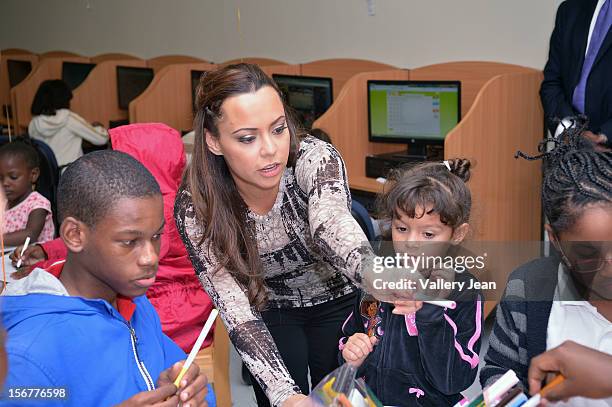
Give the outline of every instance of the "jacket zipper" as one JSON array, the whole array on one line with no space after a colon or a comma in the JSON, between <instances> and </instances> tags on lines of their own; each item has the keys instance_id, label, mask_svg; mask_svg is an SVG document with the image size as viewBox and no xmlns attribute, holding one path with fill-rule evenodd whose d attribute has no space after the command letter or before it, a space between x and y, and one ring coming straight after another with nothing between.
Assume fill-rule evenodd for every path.
<instances>
[{"instance_id":1,"label":"jacket zipper","mask_svg":"<svg viewBox=\"0 0 612 407\"><path fill-rule=\"evenodd\" d=\"M153 381L143 362L141 361L139 356L137 347L138 339L134 330L129 321L125 323L130 331L131 343L134 357L138 368L147 386L147 390L150 391L156 389Z\"/></svg>"},{"instance_id":2,"label":"jacket zipper","mask_svg":"<svg viewBox=\"0 0 612 407\"><path fill-rule=\"evenodd\" d=\"M384 331L379 344L380 348L379 356L378 361L378 366L384 366L385 360L385 348L387 340L386 335ZM389 320L389 315L392 310L387 310L385 313L383 321L382 320L383 325L383 329L386 329L390 325ZM377 376L377 389L383 389L383 379L380 373Z\"/></svg>"}]
</instances>

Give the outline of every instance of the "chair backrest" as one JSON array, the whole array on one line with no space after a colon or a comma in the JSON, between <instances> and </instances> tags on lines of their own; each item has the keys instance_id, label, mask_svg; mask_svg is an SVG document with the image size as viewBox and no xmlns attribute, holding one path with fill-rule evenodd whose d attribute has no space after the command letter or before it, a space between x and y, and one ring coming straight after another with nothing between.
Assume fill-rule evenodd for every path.
<instances>
[{"instance_id":1,"label":"chair backrest","mask_svg":"<svg viewBox=\"0 0 612 407\"><path fill-rule=\"evenodd\" d=\"M57 215L57 191L60 175L59 167L55 156L51 148L45 142L35 139L31 139L32 143L35 147L39 154L40 166L40 174L37 187L38 192L47 198L51 203L54 224L56 232L59 231L59 224Z\"/></svg>"},{"instance_id":2,"label":"chair backrest","mask_svg":"<svg viewBox=\"0 0 612 407\"><path fill-rule=\"evenodd\" d=\"M358 200L352 199L351 215L355 218L367 237L368 241L372 241L376 238L373 224L369 214L366 209Z\"/></svg>"}]
</instances>

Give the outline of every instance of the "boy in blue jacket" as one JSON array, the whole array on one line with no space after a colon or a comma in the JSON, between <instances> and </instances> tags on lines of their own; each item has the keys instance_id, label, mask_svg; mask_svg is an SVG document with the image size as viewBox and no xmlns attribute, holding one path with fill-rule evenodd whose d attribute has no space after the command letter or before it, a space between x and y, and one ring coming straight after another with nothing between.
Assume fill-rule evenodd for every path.
<instances>
[{"instance_id":1,"label":"boy in blue jacket","mask_svg":"<svg viewBox=\"0 0 612 407\"><path fill-rule=\"evenodd\" d=\"M207 380L196 364L192 365L177 389L173 382L180 372L185 353L162 333L159 318L144 294L155 280L164 221L162 196L157 182L144 166L127 154L116 151L100 151L86 155L70 165L62 176L58 190L58 210L61 223L60 234L68 249L67 260L52 265L48 270L35 269L30 276L9 285L0 305L4 324L8 332L7 349L9 369L1 403L21 401L19 405L36 404L42 399L45 405L108 406L121 403L126 406L149 405L166 406L199 406L206 405Z\"/></svg>"}]
</instances>

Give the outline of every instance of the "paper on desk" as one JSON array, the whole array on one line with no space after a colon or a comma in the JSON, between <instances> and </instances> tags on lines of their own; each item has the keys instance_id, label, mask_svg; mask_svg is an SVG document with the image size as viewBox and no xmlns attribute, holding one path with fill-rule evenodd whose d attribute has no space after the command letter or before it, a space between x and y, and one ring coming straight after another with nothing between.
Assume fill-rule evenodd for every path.
<instances>
[{"instance_id":1,"label":"paper on desk","mask_svg":"<svg viewBox=\"0 0 612 407\"><path fill-rule=\"evenodd\" d=\"M11 276L16 270L17 269L13 266L8 254L4 254L3 259L4 257L4 266L6 274L6 282L9 283L16 281ZM0 269L0 281L4 281L2 272Z\"/></svg>"}]
</instances>

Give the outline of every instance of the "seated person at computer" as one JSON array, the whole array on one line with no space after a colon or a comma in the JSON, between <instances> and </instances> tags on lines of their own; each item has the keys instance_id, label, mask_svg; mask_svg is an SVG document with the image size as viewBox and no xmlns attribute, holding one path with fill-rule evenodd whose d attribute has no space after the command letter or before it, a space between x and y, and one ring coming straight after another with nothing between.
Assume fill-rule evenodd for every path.
<instances>
[{"instance_id":1,"label":"seated person at computer","mask_svg":"<svg viewBox=\"0 0 612 407\"><path fill-rule=\"evenodd\" d=\"M114 405L131 398L162 403L167 397L173 396L167 405L204 406L207 389L206 377L194 363L177 389L173 384L181 368L186 354L162 332L158 316L144 294L155 281L164 224L163 201L159 185L145 167L127 154L116 151L99 151L86 155L68 167L61 179L58 190L58 209L61 222L60 234L68 249L67 259L53 265L46 270L35 269L28 277L10 284L0 299L3 322L8 331L7 351L10 368L5 389L30 387L65 389L67 400L69 406ZM128 405L139 405L132 399Z\"/></svg>"},{"instance_id":2,"label":"seated person at computer","mask_svg":"<svg viewBox=\"0 0 612 407\"><path fill-rule=\"evenodd\" d=\"M61 80L47 80L42 83L36 93L31 107L32 119L28 127L30 137L43 141L53 150L57 162L60 167L64 166L74 161L83 155L82 142L86 141L94 145L105 145L108 141L108 132L100 125L91 125L84 119L70 110L70 102L73 96L68 86Z\"/></svg>"}]
</instances>

